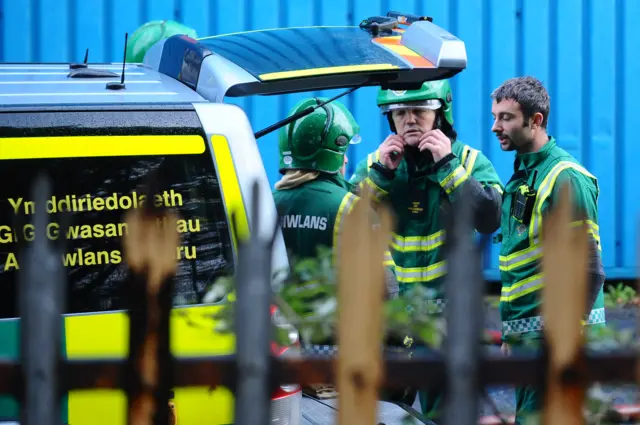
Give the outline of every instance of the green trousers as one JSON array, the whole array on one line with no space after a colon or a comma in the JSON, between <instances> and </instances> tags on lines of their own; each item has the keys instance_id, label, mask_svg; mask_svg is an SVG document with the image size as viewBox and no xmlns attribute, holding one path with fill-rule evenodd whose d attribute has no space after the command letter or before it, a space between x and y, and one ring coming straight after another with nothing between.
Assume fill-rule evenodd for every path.
<instances>
[{"instance_id":1,"label":"green trousers","mask_svg":"<svg viewBox=\"0 0 640 425\"><path fill-rule=\"evenodd\" d=\"M516 406L515 425L524 425L527 416L533 414L541 412L543 407L544 397L542 389L530 385L516 387L515 391L516 395ZM523 334L521 337L523 342L511 347L516 351L520 349L524 346L526 341L529 349L540 350L542 341L540 333L532 333L530 334ZM587 341L594 341L602 337L598 334L607 328L606 324L596 324L585 327Z\"/></svg>"}]
</instances>

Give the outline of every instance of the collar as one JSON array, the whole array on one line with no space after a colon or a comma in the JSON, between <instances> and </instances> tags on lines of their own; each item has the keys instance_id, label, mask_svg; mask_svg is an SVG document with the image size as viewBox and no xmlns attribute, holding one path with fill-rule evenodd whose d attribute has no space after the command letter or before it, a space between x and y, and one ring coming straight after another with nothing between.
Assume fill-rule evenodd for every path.
<instances>
[{"instance_id":1,"label":"collar","mask_svg":"<svg viewBox=\"0 0 640 425\"><path fill-rule=\"evenodd\" d=\"M405 156L404 161L407 166L407 171L415 177L422 176L428 174L433 173L437 170L435 161L431 152L427 150L420 152L417 147L405 147ZM459 141L456 139L451 139L452 153Z\"/></svg>"},{"instance_id":2,"label":"collar","mask_svg":"<svg viewBox=\"0 0 640 425\"><path fill-rule=\"evenodd\" d=\"M535 152L521 154L519 153L516 154L514 165L514 171L519 171L517 170L524 169L529 170L534 168L545 160L548 156L551 150L556 146L556 142L553 136L549 136L548 141L539 151Z\"/></svg>"},{"instance_id":3,"label":"collar","mask_svg":"<svg viewBox=\"0 0 640 425\"><path fill-rule=\"evenodd\" d=\"M342 188L347 190L351 190L351 184L346 180L342 174L338 173L334 174L330 174L321 172L315 180L318 181L326 181L336 185Z\"/></svg>"},{"instance_id":4,"label":"collar","mask_svg":"<svg viewBox=\"0 0 640 425\"><path fill-rule=\"evenodd\" d=\"M430 151L426 150L421 153L418 148L413 146L405 146L405 160L407 163L408 168L410 172L417 171L427 171L434 165L434 161L433 156Z\"/></svg>"}]
</instances>

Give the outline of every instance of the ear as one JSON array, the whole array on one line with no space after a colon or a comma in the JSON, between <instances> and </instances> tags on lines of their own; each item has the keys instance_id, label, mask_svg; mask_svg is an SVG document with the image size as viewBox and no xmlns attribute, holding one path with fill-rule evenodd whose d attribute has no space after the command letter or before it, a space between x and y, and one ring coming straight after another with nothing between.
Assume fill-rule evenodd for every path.
<instances>
[{"instance_id":1,"label":"ear","mask_svg":"<svg viewBox=\"0 0 640 425\"><path fill-rule=\"evenodd\" d=\"M542 124L544 118L542 114L538 112L539 113L535 113L532 117L532 121L531 125L532 129L540 128Z\"/></svg>"}]
</instances>

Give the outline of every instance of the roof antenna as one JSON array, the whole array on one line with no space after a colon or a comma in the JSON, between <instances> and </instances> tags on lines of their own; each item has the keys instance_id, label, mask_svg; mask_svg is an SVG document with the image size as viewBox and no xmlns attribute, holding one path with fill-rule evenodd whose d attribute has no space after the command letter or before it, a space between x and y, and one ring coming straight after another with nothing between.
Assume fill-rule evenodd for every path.
<instances>
[{"instance_id":1,"label":"roof antenna","mask_svg":"<svg viewBox=\"0 0 640 425\"><path fill-rule=\"evenodd\" d=\"M87 47L85 54L84 63L73 63L69 65L70 70L71 69L75 69L86 68L88 67L88 54L89 50Z\"/></svg>"},{"instance_id":2,"label":"roof antenna","mask_svg":"<svg viewBox=\"0 0 640 425\"><path fill-rule=\"evenodd\" d=\"M125 40L123 60L123 67L121 77L121 81L119 82L108 82L106 85L106 89L113 90L120 90L125 88L125 73L126 59L127 47L128 33L129 32L125 33Z\"/></svg>"}]
</instances>

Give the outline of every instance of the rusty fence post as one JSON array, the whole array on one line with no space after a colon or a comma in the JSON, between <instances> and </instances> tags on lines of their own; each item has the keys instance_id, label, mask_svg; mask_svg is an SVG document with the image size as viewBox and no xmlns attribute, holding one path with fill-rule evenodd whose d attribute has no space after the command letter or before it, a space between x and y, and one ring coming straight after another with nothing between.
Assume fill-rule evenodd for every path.
<instances>
[{"instance_id":1,"label":"rusty fence post","mask_svg":"<svg viewBox=\"0 0 640 425\"><path fill-rule=\"evenodd\" d=\"M169 425L169 412L168 401L174 375L174 360L170 351L170 330L169 326L175 275L177 269L176 248L179 242L179 236L176 230L177 215L155 208L152 202L147 202L144 209L131 210L126 216L129 232L124 238L124 249L126 258L132 277L128 291L129 317L129 355L125 369L124 379L128 401L127 423L131 425ZM153 199L156 185L150 184L147 190L147 199Z\"/></svg>"},{"instance_id":2,"label":"rusty fence post","mask_svg":"<svg viewBox=\"0 0 640 425\"><path fill-rule=\"evenodd\" d=\"M466 194L469 186L463 186L459 201L455 207L449 209L446 217L447 227L446 255L448 266L445 289L447 301L445 312L447 324L447 336L445 340L446 388L444 423L450 425L471 425L477 423L479 408L478 400L481 347L480 343L483 330L484 314L483 315L484 282L481 264L481 252L473 240L474 224L474 211L471 203L465 200L470 199Z\"/></svg>"},{"instance_id":3,"label":"rusty fence post","mask_svg":"<svg viewBox=\"0 0 640 425\"><path fill-rule=\"evenodd\" d=\"M548 361L544 392L544 409L542 417L543 423L551 425L576 425L585 423L583 413L588 369L586 361L584 329L580 322L589 314L586 308L589 252L587 227L585 223L578 227L572 226L574 209L570 184L564 184L560 189L560 201L545 219L543 226L543 245L544 255L541 262L545 280L545 284L542 290L542 313L544 324L544 336L548 346L547 357Z\"/></svg>"},{"instance_id":4,"label":"rusty fence post","mask_svg":"<svg viewBox=\"0 0 640 425\"><path fill-rule=\"evenodd\" d=\"M236 386L235 423L239 425L256 425L271 422L271 409L270 398L272 385L270 373L271 354L270 348L273 332L270 316L270 303L272 298L271 279L271 256L274 238L269 239L261 237L262 228L265 224L260 221L260 190L258 182L254 182L252 190L251 231L249 239L245 241L238 239L238 257L236 271L236 289L237 295L234 308L234 315L236 342ZM234 229L236 223L234 214Z\"/></svg>"},{"instance_id":5,"label":"rusty fence post","mask_svg":"<svg viewBox=\"0 0 640 425\"><path fill-rule=\"evenodd\" d=\"M48 216L45 203L51 194L51 182L45 175L39 174L33 186L32 198L35 202L35 215L33 224L22 223L22 226L34 226L35 238L22 252L18 291L20 323L20 355L22 366L22 376L21 425L52 425L61 423L60 408L61 401L58 368L61 357L61 337L63 314L65 310L66 278L61 260L62 253L61 242L54 243L47 238L46 231Z\"/></svg>"},{"instance_id":6,"label":"rusty fence post","mask_svg":"<svg viewBox=\"0 0 640 425\"><path fill-rule=\"evenodd\" d=\"M379 226L375 231L369 194L366 190L361 199L343 220L338 250L338 285L337 292L338 314L338 349L336 386L339 392L338 401L338 425L367 425L376 423L377 411L377 402L384 371L382 347L384 323L383 296L384 292L384 252L391 240L392 218L389 211L382 206L377 210Z\"/></svg>"}]
</instances>

